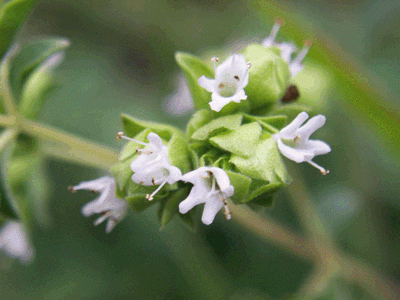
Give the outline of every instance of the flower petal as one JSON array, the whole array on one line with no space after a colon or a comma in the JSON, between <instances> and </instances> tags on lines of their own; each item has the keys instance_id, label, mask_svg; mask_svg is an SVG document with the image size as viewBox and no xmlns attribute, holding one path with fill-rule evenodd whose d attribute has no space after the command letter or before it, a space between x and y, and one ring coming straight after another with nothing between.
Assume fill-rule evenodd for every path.
<instances>
[{"instance_id":1,"label":"flower petal","mask_svg":"<svg viewBox=\"0 0 400 300\"><path fill-rule=\"evenodd\" d=\"M82 190L80 189L88 190L101 191L107 186L111 183L115 181L114 180L113 178L109 176L105 176L95 180L83 182L79 183L78 185L73 187L73 190Z\"/></svg>"},{"instance_id":2,"label":"flower petal","mask_svg":"<svg viewBox=\"0 0 400 300\"><path fill-rule=\"evenodd\" d=\"M283 155L292 160L298 163L303 162L305 161L304 152L298 150L290 147L284 144L280 138L278 141L278 145L279 149ZM311 154L313 157L313 153L311 152L307 154Z\"/></svg>"},{"instance_id":3,"label":"flower petal","mask_svg":"<svg viewBox=\"0 0 400 300\"><path fill-rule=\"evenodd\" d=\"M318 140L308 140L306 144L304 145L307 147L304 147L305 149L313 151L313 152L315 156L320 155L322 155L331 152L331 147L326 143L322 141Z\"/></svg>"},{"instance_id":4,"label":"flower petal","mask_svg":"<svg viewBox=\"0 0 400 300\"><path fill-rule=\"evenodd\" d=\"M231 102L235 102L239 104L240 100L245 100L247 99L247 95L246 95L244 90L240 88L233 96L229 97L224 97L219 94L216 92L212 93L212 100L209 104L212 110L219 112L224 106Z\"/></svg>"},{"instance_id":5,"label":"flower petal","mask_svg":"<svg viewBox=\"0 0 400 300\"><path fill-rule=\"evenodd\" d=\"M223 202L221 196L217 195L209 198L205 204L203 213L202 218L202 222L206 225L210 225L213 221L216 215L221 209L223 206Z\"/></svg>"},{"instance_id":6,"label":"flower petal","mask_svg":"<svg viewBox=\"0 0 400 300\"><path fill-rule=\"evenodd\" d=\"M167 184L173 184L182 178L182 173L180 169L174 166L170 165L167 168L169 172L169 178L167 182L169 183Z\"/></svg>"},{"instance_id":7,"label":"flower petal","mask_svg":"<svg viewBox=\"0 0 400 300\"><path fill-rule=\"evenodd\" d=\"M326 118L324 115L319 115L312 117L305 125L301 126L297 132L298 135L300 135L300 143L303 142L301 141L306 142L313 133L320 128L325 124Z\"/></svg>"},{"instance_id":8,"label":"flower petal","mask_svg":"<svg viewBox=\"0 0 400 300\"><path fill-rule=\"evenodd\" d=\"M149 142L153 149L154 148L158 150L156 151L161 151L163 146L161 138L156 134L152 132L150 132L147 137L147 138Z\"/></svg>"},{"instance_id":9,"label":"flower petal","mask_svg":"<svg viewBox=\"0 0 400 300\"><path fill-rule=\"evenodd\" d=\"M207 78L203 75L198 80L198 84L205 89L210 92L214 92L215 90L215 79L211 79Z\"/></svg>"},{"instance_id":10,"label":"flower petal","mask_svg":"<svg viewBox=\"0 0 400 300\"><path fill-rule=\"evenodd\" d=\"M201 167L199 168L183 175L180 180L185 182L189 182L193 184L198 184L198 182L202 180L201 176L209 176L205 172L211 169L207 167Z\"/></svg>"},{"instance_id":11,"label":"flower petal","mask_svg":"<svg viewBox=\"0 0 400 300\"><path fill-rule=\"evenodd\" d=\"M219 187L222 192L226 194L227 197L231 197L232 196L234 192L234 188L230 183L229 177L223 169L215 167L211 167L210 170L213 174L215 177Z\"/></svg>"},{"instance_id":12,"label":"flower petal","mask_svg":"<svg viewBox=\"0 0 400 300\"><path fill-rule=\"evenodd\" d=\"M185 214L195 206L199 204L204 203L205 199L203 198L204 194L200 192L201 191L193 187L188 197L183 201L179 204L179 211L181 214Z\"/></svg>"},{"instance_id":13,"label":"flower petal","mask_svg":"<svg viewBox=\"0 0 400 300\"><path fill-rule=\"evenodd\" d=\"M301 112L292 122L281 130L279 134L281 138L286 139L294 139L298 133L297 132L297 131L302 124L307 120L309 116L308 115L306 112Z\"/></svg>"}]
</instances>

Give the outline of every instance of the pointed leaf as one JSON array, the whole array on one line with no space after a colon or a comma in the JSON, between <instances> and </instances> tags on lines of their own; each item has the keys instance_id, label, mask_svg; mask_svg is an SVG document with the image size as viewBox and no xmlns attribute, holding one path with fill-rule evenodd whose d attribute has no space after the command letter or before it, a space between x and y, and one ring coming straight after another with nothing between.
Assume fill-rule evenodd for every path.
<instances>
[{"instance_id":1,"label":"pointed leaf","mask_svg":"<svg viewBox=\"0 0 400 300\"><path fill-rule=\"evenodd\" d=\"M177 214L175 213L179 213L179 203L186 199L190 192L191 187L187 185L184 186L186 187L183 187L175 191L170 193L168 197L164 200L163 199L163 203L160 208L161 212L160 211L160 216L161 228L164 228L167 223Z\"/></svg>"},{"instance_id":2,"label":"pointed leaf","mask_svg":"<svg viewBox=\"0 0 400 300\"><path fill-rule=\"evenodd\" d=\"M201 87L198 83L198 79L203 75L209 78L214 78L214 72L197 57L186 53L178 52L175 55L176 61L184 73L186 77L187 84L191 93L196 109L207 108L209 109L209 103L211 100L211 93Z\"/></svg>"},{"instance_id":3,"label":"pointed leaf","mask_svg":"<svg viewBox=\"0 0 400 300\"><path fill-rule=\"evenodd\" d=\"M226 116L213 120L200 128L194 132L191 138L194 140L203 141L215 135L229 130L233 130L239 127L242 121L242 115L238 114L230 115Z\"/></svg>"},{"instance_id":4,"label":"pointed leaf","mask_svg":"<svg viewBox=\"0 0 400 300\"><path fill-rule=\"evenodd\" d=\"M202 109L195 113L191 118L187 126L186 133L188 138L190 139L194 132L201 127L208 123L214 119L214 112L210 110L204 109Z\"/></svg>"},{"instance_id":5,"label":"pointed leaf","mask_svg":"<svg viewBox=\"0 0 400 300\"><path fill-rule=\"evenodd\" d=\"M32 72L52 55L65 50L69 45L69 41L65 39L55 38L50 39L44 39L35 41L22 47L22 49L13 56L10 67L10 84L13 92L17 99L20 99L23 87L27 79Z\"/></svg>"},{"instance_id":6,"label":"pointed leaf","mask_svg":"<svg viewBox=\"0 0 400 300\"><path fill-rule=\"evenodd\" d=\"M185 139L180 135L174 134L168 144L168 157L169 161L172 165L177 167L181 170L182 174L192 171L192 155L190 152L189 145L186 139Z\"/></svg>"},{"instance_id":7,"label":"pointed leaf","mask_svg":"<svg viewBox=\"0 0 400 300\"><path fill-rule=\"evenodd\" d=\"M270 183L281 182L288 183L290 179L289 175L284 165L277 148L275 142L271 137L262 141L257 145L255 154L251 157L247 158L233 154L231 158L230 162L234 164L242 173L255 179L270 181Z\"/></svg>"},{"instance_id":8,"label":"pointed leaf","mask_svg":"<svg viewBox=\"0 0 400 300\"><path fill-rule=\"evenodd\" d=\"M261 129L260 125L256 122L244 125L243 125L235 130L228 132L222 133L211 138L210 137L210 142L215 146L235 154L247 157L251 156L254 152L257 144L260 138L261 133Z\"/></svg>"},{"instance_id":9,"label":"pointed leaf","mask_svg":"<svg viewBox=\"0 0 400 300\"><path fill-rule=\"evenodd\" d=\"M226 171L227 175L228 175L230 180L230 184L234 186L234 193L232 197L229 198L235 203L240 203L245 201L249 191L252 180L247 176L234 172L230 171Z\"/></svg>"},{"instance_id":10,"label":"pointed leaf","mask_svg":"<svg viewBox=\"0 0 400 300\"><path fill-rule=\"evenodd\" d=\"M0 58L2 58L5 53L12 43L15 35L20 27L24 21L27 15L32 8L36 1L37 0L15 0L7 2L0 7Z\"/></svg>"}]
</instances>

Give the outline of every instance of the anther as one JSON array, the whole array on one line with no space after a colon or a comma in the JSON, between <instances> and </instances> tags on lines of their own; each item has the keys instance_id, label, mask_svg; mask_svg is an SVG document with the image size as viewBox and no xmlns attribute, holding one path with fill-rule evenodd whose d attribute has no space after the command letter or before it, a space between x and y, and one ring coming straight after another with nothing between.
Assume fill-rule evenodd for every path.
<instances>
[{"instance_id":1,"label":"anther","mask_svg":"<svg viewBox=\"0 0 400 300\"><path fill-rule=\"evenodd\" d=\"M139 181L139 184L142 185L143 185L143 181Z\"/></svg>"},{"instance_id":2,"label":"anther","mask_svg":"<svg viewBox=\"0 0 400 300\"><path fill-rule=\"evenodd\" d=\"M227 205L226 199L223 198L222 200L224 205L225 212L224 213L227 220L230 220L231 218L231 214Z\"/></svg>"},{"instance_id":3,"label":"anther","mask_svg":"<svg viewBox=\"0 0 400 300\"><path fill-rule=\"evenodd\" d=\"M240 79L238 75L235 75L234 78L235 79L239 81L240 81Z\"/></svg>"},{"instance_id":4,"label":"anther","mask_svg":"<svg viewBox=\"0 0 400 300\"><path fill-rule=\"evenodd\" d=\"M97 194L97 191L92 189L89 191L94 194Z\"/></svg>"},{"instance_id":5,"label":"anther","mask_svg":"<svg viewBox=\"0 0 400 300\"><path fill-rule=\"evenodd\" d=\"M155 185L156 185L155 179L156 178L152 177L152 184Z\"/></svg>"},{"instance_id":6,"label":"anther","mask_svg":"<svg viewBox=\"0 0 400 300\"><path fill-rule=\"evenodd\" d=\"M312 41L310 40L305 40L304 42L304 46L310 48L312 45Z\"/></svg>"},{"instance_id":7,"label":"anther","mask_svg":"<svg viewBox=\"0 0 400 300\"><path fill-rule=\"evenodd\" d=\"M217 86L221 89L224 88L224 84L222 83L221 83Z\"/></svg>"},{"instance_id":8,"label":"anther","mask_svg":"<svg viewBox=\"0 0 400 300\"><path fill-rule=\"evenodd\" d=\"M249 70L252 66L252 64L249 60L249 62L247 62L248 68Z\"/></svg>"},{"instance_id":9,"label":"anther","mask_svg":"<svg viewBox=\"0 0 400 300\"><path fill-rule=\"evenodd\" d=\"M298 135L294 138L293 142L294 141L295 144L301 137L302 136Z\"/></svg>"},{"instance_id":10,"label":"anther","mask_svg":"<svg viewBox=\"0 0 400 300\"><path fill-rule=\"evenodd\" d=\"M285 22L282 18L278 17L275 18L275 23L280 24L278 25L282 26L286 23Z\"/></svg>"},{"instance_id":11,"label":"anther","mask_svg":"<svg viewBox=\"0 0 400 300\"><path fill-rule=\"evenodd\" d=\"M322 175L326 175L330 173L330 171L328 170L320 170L322 174Z\"/></svg>"},{"instance_id":12,"label":"anther","mask_svg":"<svg viewBox=\"0 0 400 300\"><path fill-rule=\"evenodd\" d=\"M121 130L120 132L117 133L117 140L120 141L121 141L121 139L124 134Z\"/></svg>"},{"instance_id":13,"label":"anther","mask_svg":"<svg viewBox=\"0 0 400 300\"><path fill-rule=\"evenodd\" d=\"M220 61L219 60L219 58L217 57L212 57L211 60L213 62L214 72L216 68L216 62Z\"/></svg>"},{"instance_id":14,"label":"anther","mask_svg":"<svg viewBox=\"0 0 400 300\"><path fill-rule=\"evenodd\" d=\"M73 186L68 186L68 190L73 193L77 192L73 189Z\"/></svg>"},{"instance_id":15,"label":"anther","mask_svg":"<svg viewBox=\"0 0 400 300\"><path fill-rule=\"evenodd\" d=\"M150 194L146 194L146 199L150 201L152 201L154 199Z\"/></svg>"}]
</instances>

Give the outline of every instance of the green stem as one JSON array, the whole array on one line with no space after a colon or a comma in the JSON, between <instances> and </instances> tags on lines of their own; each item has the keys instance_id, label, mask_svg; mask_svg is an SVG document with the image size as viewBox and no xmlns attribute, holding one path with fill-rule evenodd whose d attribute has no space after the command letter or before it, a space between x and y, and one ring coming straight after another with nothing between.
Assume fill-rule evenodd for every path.
<instances>
[{"instance_id":1,"label":"green stem","mask_svg":"<svg viewBox=\"0 0 400 300\"><path fill-rule=\"evenodd\" d=\"M90 165L96 166L100 166L107 169L118 161L118 154L113 150L93 142L89 142L73 135L65 132L40 123L25 119L20 125L22 131L45 141L52 141L59 144L65 149L55 148L51 148L56 151L55 156L72 160L74 155L76 162L85 162ZM49 146L44 146L48 149Z\"/></svg>"},{"instance_id":2,"label":"green stem","mask_svg":"<svg viewBox=\"0 0 400 300\"><path fill-rule=\"evenodd\" d=\"M5 129L0 136L0 151L1 153L3 149L15 138L18 133L18 131L17 130L13 128L8 128L10 129Z\"/></svg>"},{"instance_id":3,"label":"green stem","mask_svg":"<svg viewBox=\"0 0 400 300\"><path fill-rule=\"evenodd\" d=\"M9 116L3 115L0 114L0 126L12 126L16 125L17 122L17 118L13 116Z\"/></svg>"},{"instance_id":4,"label":"green stem","mask_svg":"<svg viewBox=\"0 0 400 300\"><path fill-rule=\"evenodd\" d=\"M7 114L12 115L17 115L17 110L15 102L12 93L9 82L9 57L6 57L3 61L0 66L0 95L1 95L0 99L2 99Z\"/></svg>"}]
</instances>

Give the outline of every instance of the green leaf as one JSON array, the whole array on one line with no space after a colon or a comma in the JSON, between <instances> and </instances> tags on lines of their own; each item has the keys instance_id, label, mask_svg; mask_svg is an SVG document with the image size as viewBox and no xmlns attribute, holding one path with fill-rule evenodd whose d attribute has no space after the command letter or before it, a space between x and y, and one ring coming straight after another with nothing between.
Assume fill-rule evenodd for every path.
<instances>
[{"instance_id":1,"label":"green leaf","mask_svg":"<svg viewBox=\"0 0 400 300\"><path fill-rule=\"evenodd\" d=\"M264 116L253 116L245 114L243 114L243 122L246 124L250 122L260 122L260 124L268 124L272 126L277 129L282 129L286 124L288 119L286 115L282 115Z\"/></svg>"},{"instance_id":2,"label":"green leaf","mask_svg":"<svg viewBox=\"0 0 400 300\"><path fill-rule=\"evenodd\" d=\"M182 138L182 136L174 134L168 144L168 159L171 164L177 167L181 170L182 174L184 174L193 170L192 161L192 154L188 143L186 139Z\"/></svg>"},{"instance_id":3,"label":"green leaf","mask_svg":"<svg viewBox=\"0 0 400 300\"><path fill-rule=\"evenodd\" d=\"M204 109L197 111L191 118L188 123L186 130L187 137L190 139L195 131L201 127L208 123L214 119L214 112L210 110Z\"/></svg>"},{"instance_id":4,"label":"green leaf","mask_svg":"<svg viewBox=\"0 0 400 300\"><path fill-rule=\"evenodd\" d=\"M16 33L24 21L27 15L32 8L36 1L37 0L13 0L15 1L10 1L4 4L0 7L0 58L2 58L10 46Z\"/></svg>"},{"instance_id":5,"label":"green leaf","mask_svg":"<svg viewBox=\"0 0 400 300\"><path fill-rule=\"evenodd\" d=\"M247 158L233 154L230 161L232 163L245 175L249 176L255 179L265 180L271 183L280 182L288 183L290 179L289 175L281 158L275 142L272 138L267 138L267 139L260 141L256 148L255 154L249 158Z\"/></svg>"},{"instance_id":6,"label":"green leaf","mask_svg":"<svg viewBox=\"0 0 400 300\"><path fill-rule=\"evenodd\" d=\"M62 58L62 54L56 54L51 56L47 61L42 64L42 66L33 71L29 76L25 82L22 93L18 109L21 114L27 118L34 119L38 117L41 108L48 95L59 86L54 79L53 72L54 68L61 62Z\"/></svg>"},{"instance_id":7,"label":"green leaf","mask_svg":"<svg viewBox=\"0 0 400 300\"><path fill-rule=\"evenodd\" d=\"M165 227L169 222L179 211L179 203L186 199L190 193L191 187L187 185L184 186L186 187L182 187L175 191L170 193L168 197L162 201L160 208L160 211L159 216L161 225L161 229Z\"/></svg>"},{"instance_id":8,"label":"green leaf","mask_svg":"<svg viewBox=\"0 0 400 300\"><path fill-rule=\"evenodd\" d=\"M290 74L288 64L277 54L277 50L272 47L267 48L258 44L251 44L246 47L242 53L246 58L246 60L251 62L251 67L249 70L249 83L245 88L245 92L248 97L247 101L251 102L251 110L255 115L260 113L260 108L272 106L274 104L283 96L289 83Z\"/></svg>"},{"instance_id":9,"label":"green leaf","mask_svg":"<svg viewBox=\"0 0 400 300\"><path fill-rule=\"evenodd\" d=\"M134 141L130 141L126 143L124 147L121 151L119 159L120 161L124 161L130 158L132 158L137 154L136 151L137 147L141 148L145 147L141 144L137 143ZM150 129L145 129L138 134L133 137L135 139L143 142L148 143L147 137L148 135L151 131ZM166 143L165 139L162 141ZM125 142L125 140L124 140L120 142Z\"/></svg>"},{"instance_id":10,"label":"green leaf","mask_svg":"<svg viewBox=\"0 0 400 300\"><path fill-rule=\"evenodd\" d=\"M50 39L44 39L35 41L27 45L23 46L21 50L12 58L10 69L10 84L13 92L17 99L20 99L23 88L27 79L32 72L43 63L52 55L65 50L69 45L69 41L65 39L55 38Z\"/></svg>"},{"instance_id":11,"label":"green leaf","mask_svg":"<svg viewBox=\"0 0 400 300\"><path fill-rule=\"evenodd\" d=\"M198 227L199 221L200 223L200 218L195 216L199 215L197 213L198 209L199 208L195 207L194 208L185 214L180 214L179 212L178 216L179 218L186 227L192 232L196 232Z\"/></svg>"},{"instance_id":12,"label":"green leaf","mask_svg":"<svg viewBox=\"0 0 400 300\"><path fill-rule=\"evenodd\" d=\"M129 204L131 208L134 212L140 212L145 210L156 203L155 199L152 201L148 201L145 196L146 195L137 194L126 197L125 199Z\"/></svg>"},{"instance_id":13,"label":"green leaf","mask_svg":"<svg viewBox=\"0 0 400 300\"><path fill-rule=\"evenodd\" d=\"M230 182L234 187L234 195L230 198L233 202L237 204L242 202L245 201L249 191L252 180L247 176L231 171L226 171L227 175L229 176Z\"/></svg>"},{"instance_id":14,"label":"green leaf","mask_svg":"<svg viewBox=\"0 0 400 300\"><path fill-rule=\"evenodd\" d=\"M212 166L223 154L221 151L215 148L213 148L201 156L199 160L199 164L201 167L206 166Z\"/></svg>"},{"instance_id":15,"label":"green leaf","mask_svg":"<svg viewBox=\"0 0 400 300\"><path fill-rule=\"evenodd\" d=\"M134 137L146 129L150 129L150 130L158 135L163 139L169 141L173 134L179 134L184 136L183 132L179 129L175 127L168 125L151 122L145 121L140 120L125 114L121 114L121 121L126 135L130 137Z\"/></svg>"},{"instance_id":16,"label":"green leaf","mask_svg":"<svg viewBox=\"0 0 400 300\"><path fill-rule=\"evenodd\" d=\"M211 138L210 137L210 142L215 146L235 154L247 157L251 156L254 152L257 144L260 138L261 132L261 128L258 122L254 122L249 124L243 125L233 131L222 133Z\"/></svg>"},{"instance_id":17,"label":"green leaf","mask_svg":"<svg viewBox=\"0 0 400 300\"><path fill-rule=\"evenodd\" d=\"M221 117L210 122L196 130L193 134L191 138L198 141L203 141L209 138L225 131L237 129L240 125L242 121L242 115L238 114L230 115Z\"/></svg>"},{"instance_id":18,"label":"green leaf","mask_svg":"<svg viewBox=\"0 0 400 300\"><path fill-rule=\"evenodd\" d=\"M201 87L198 83L198 79L203 75L209 78L214 78L214 72L196 56L180 52L176 52L175 57L176 61L184 73L186 77L187 84L191 93L196 109L210 108L208 103L211 101L211 93Z\"/></svg>"},{"instance_id":19,"label":"green leaf","mask_svg":"<svg viewBox=\"0 0 400 300\"><path fill-rule=\"evenodd\" d=\"M132 177L133 173L130 167L131 160L127 159L128 160L121 161L117 163L110 168L110 171L115 179L117 186L116 192L118 197L121 198L125 198L126 194L126 190L129 180L131 180L131 175Z\"/></svg>"}]
</instances>

